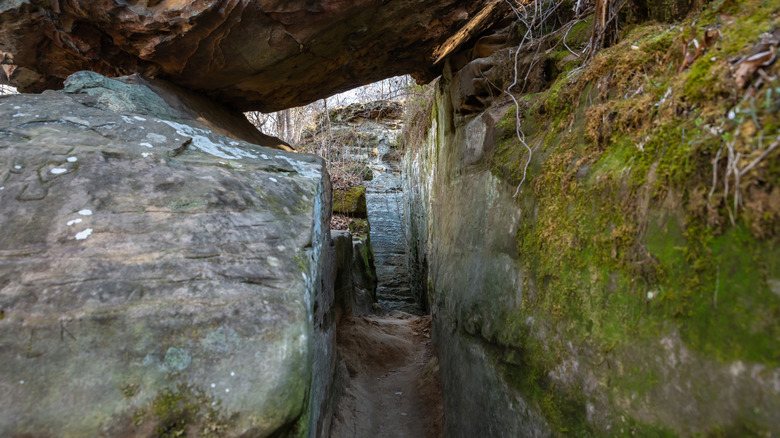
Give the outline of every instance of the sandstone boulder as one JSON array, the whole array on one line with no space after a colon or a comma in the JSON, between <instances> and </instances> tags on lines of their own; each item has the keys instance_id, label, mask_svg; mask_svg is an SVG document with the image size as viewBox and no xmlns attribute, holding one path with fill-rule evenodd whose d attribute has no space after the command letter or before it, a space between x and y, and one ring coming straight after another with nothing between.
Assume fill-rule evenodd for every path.
<instances>
[{"instance_id":1,"label":"sandstone boulder","mask_svg":"<svg viewBox=\"0 0 780 438\"><path fill-rule=\"evenodd\" d=\"M245 141L216 134L203 123L185 118L150 86L111 80L89 73L68 80L67 92L0 96L0 394L0 436L114 437L172 436L181 431L200 436L326 436L327 394L333 371L332 282L324 255L329 247L330 183L322 161L313 156L261 148Z\"/></svg>"},{"instance_id":2,"label":"sandstone boulder","mask_svg":"<svg viewBox=\"0 0 780 438\"><path fill-rule=\"evenodd\" d=\"M433 2L421 0L361 0L357 2L248 0L235 1L59 0L17 0L0 4L0 57L4 72L0 78L30 92L59 87L68 75L80 70L91 70L110 76L138 73L161 77L188 88L201 90L213 98L243 110L271 111L305 104L329 95L388 77L423 70L438 63L507 12L508 6L504 0L440 0Z\"/></svg>"}]
</instances>

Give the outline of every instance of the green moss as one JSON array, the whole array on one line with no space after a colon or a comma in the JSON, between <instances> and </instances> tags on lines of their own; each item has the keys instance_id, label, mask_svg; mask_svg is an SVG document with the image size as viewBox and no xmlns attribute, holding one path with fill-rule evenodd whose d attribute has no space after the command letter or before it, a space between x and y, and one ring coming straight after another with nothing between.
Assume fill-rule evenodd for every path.
<instances>
[{"instance_id":1,"label":"green moss","mask_svg":"<svg viewBox=\"0 0 780 438\"><path fill-rule=\"evenodd\" d=\"M182 437L194 433L201 437L220 437L225 436L229 420L220 411L220 403L207 395L203 389L188 384L180 381L176 386L162 390L143 408L138 411L135 416L135 422L137 426L149 423L154 424L154 431L153 436L157 438Z\"/></svg>"},{"instance_id":2,"label":"green moss","mask_svg":"<svg viewBox=\"0 0 780 438\"><path fill-rule=\"evenodd\" d=\"M367 218L367 208L365 195L366 191L365 187L361 186L355 186L340 190L333 190L333 212L360 218Z\"/></svg>"},{"instance_id":3,"label":"green moss","mask_svg":"<svg viewBox=\"0 0 780 438\"><path fill-rule=\"evenodd\" d=\"M293 259L294 259L299 270L304 273L308 273L308 264L307 259L304 253L298 252L297 252L293 255Z\"/></svg>"},{"instance_id":4,"label":"green moss","mask_svg":"<svg viewBox=\"0 0 780 438\"><path fill-rule=\"evenodd\" d=\"M119 389L125 398L130 398L139 393L140 385L133 383L126 383L119 386Z\"/></svg>"},{"instance_id":5,"label":"green moss","mask_svg":"<svg viewBox=\"0 0 780 438\"><path fill-rule=\"evenodd\" d=\"M542 346L530 333L525 320L542 317L550 330L602 354L644 343L651 345L673 328L689 348L704 358L720 362L745 361L773 367L780 365L780 297L770 289L780 274L779 214L761 200L780 188L780 153L770 154L750 180L741 180L743 203L734 215L733 191L723 194L724 156L712 197L713 156L732 140L738 152L752 155L738 164L744 168L777 132L780 90L765 86L758 96L734 99L736 92L726 59L747 54L761 33L780 22L761 1L714 2L705 13L674 26L640 25L620 44L597 55L575 82L561 74L547 90L519 98L520 127L535 150L529 174L517 199L520 215L516 248L526 272L521 306L507 311L495 339L500 348L490 353L511 384L530 397L557 432L575 435L595 434L582 418L580 392L575 386L557 387L547 378L567 349L553 340ZM528 154L515 135L516 108L510 107L498 125L499 137L490 160L492 173L514 188L519 183ZM682 27L700 40L705 27L713 24L722 13L737 14L736 23L720 27L723 38L683 73L677 73L682 54ZM653 366L631 366L613 383L616 393L641 397L653 391L661 377ZM672 432L628 418L621 432L613 430L614 435L673 436ZM725 117L731 107L737 114L733 121ZM746 187L751 187L756 198L750 200Z\"/></svg>"},{"instance_id":6,"label":"green moss","mask_svg":"<svg viewBox=\"0 0 780 438\"><path fill-rule=\"evenodd\" d=\"M358 238L364 237L368 235L370 231L369 223L367 219L354 219L347 225L351 233Z\"/></svg>"},{"instance_id":7,"label":"green moss","mask_svg":"<svg viewBox=\"0 0 780 438\"><path fill-rule=\"evenodd\" d=\"M201 206L206 204L202 201L185 200L181 200L171 201L168 206L172 212L180 212L194 209Z\"/></svg>"}]
</instances>

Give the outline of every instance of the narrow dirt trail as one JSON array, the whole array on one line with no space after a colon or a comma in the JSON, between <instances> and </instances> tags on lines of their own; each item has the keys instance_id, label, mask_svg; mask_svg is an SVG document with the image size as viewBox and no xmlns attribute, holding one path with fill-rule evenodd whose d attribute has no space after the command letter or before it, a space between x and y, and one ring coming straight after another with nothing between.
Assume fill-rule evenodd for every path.
<instances>
[{"instance_id":1,"label":"narrow dirt trail","mask_svg":"<svg viewBox=\"0 0 780 438\"><path fill-rule=\"evenodd\" d=\"M354 318L345 318L339 326L337 333L341 393L335 409L331 432L331 438L438 438L442 436L443 417L438 365L430 345L430 316L419 317L401 312L393 312L389 315Z\"/></svg>"}]
</instances>

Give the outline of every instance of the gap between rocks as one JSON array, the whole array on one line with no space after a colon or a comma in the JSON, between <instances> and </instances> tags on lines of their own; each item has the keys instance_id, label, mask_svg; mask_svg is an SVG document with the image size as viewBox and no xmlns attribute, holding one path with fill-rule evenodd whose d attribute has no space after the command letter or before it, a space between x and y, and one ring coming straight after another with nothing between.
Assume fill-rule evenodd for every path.
<instances>
[{"instance_id":1,"label":"gap between rocks","mask_svg":"<svg viewBox=\"0 0 780 438\"><path fill-rule=\"evenodd\" d=\"M374 134L379 138L374 157L371 161L374 172L373 180L366 181L366 204L376 271L378 305L373 308L381 314L364 316L343 316L337 328L337 345L338 367L336 384L337 398L330 433L331 438L440 438L443 433L444 418L438 361L431 345L431 315L425 315L411 292L405 241L402 209L403 197L400 175L400 157L393 148L395 131L375 127Z\"/></svg>"},{"instance_id":2,"label":"gap between rocks","mask_svg":"<svg viewBox=\"0 0 780 438\"><path fill-rule=\"evenodd\" d=\"M334 413L331 434L332 438L361 437L395 438L434 438L442 436L443 424L442 398L439 381L439 364L431 348L431 316L415 316L399 311L393 311L386 315L343 319L337 330L337 349L339 357L339 375L341 391Z\"/></svg>"}]
</instances>

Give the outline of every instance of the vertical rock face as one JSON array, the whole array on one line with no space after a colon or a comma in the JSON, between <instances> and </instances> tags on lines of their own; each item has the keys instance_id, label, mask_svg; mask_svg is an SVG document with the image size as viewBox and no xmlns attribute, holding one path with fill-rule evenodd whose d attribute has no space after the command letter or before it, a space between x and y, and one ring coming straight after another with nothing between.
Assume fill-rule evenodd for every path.
<instances>
[{"instance_id":1,"label":"vertical rock face","mask_svg":"<svg viewBox=\"0 0 780 438\"><path fill-rule=\"evenodd\" d=\"M80 70L91 70L110 76L136 73L162 77L185 87L201 90L213 98L238 108L270 111L302 105L337 92L392 76L423 70L468 41L472 35L489 25L509 8L504 0L440 0L435 2L419 0L382 1L378 0L343 1L205 0L124 1L110 0L14 0L0 3L0 52L4 71L1 77L31 92L59 86L68 75Z\"/></svg>"},{"instance_id":2,"label":"vertical rock face","mask_svg":"<svg viewBox=\"0 0 780 438\"><path fill-rule=\"evenodd\" d=\"M406 145L403 175L408 244L412 259L423 266L412 272L414 284L424 284L431 302L445 403L446 437L492 436L776 436L780 430L780 264L780 205L777 97L745 113L722 114L732 95L775 95L763 78L777 74L780 67L771 65L744 91L735 84L727 59L749 55L751 46L766 47L779 18L760 1L715 5L679 25L717 26L720 14L734 14L730 24L718 27L722 39L682 74L669 67L669 59L678 60L683 37L675 27L646 24L584 66L566 48L556 51L565 32L554 33L519 52L520 71L528 77L545 77L522 97L486 100L462 85L475 76L469 67L440 78L424 141ZM510 48L475 62L495 74L512 71ZM573 24L566 43L575 51L587 44L589 34ZM727 166L742 168L736 190ZM663 84L656 95L647 80ZM729 147L740 151L727 160L725 156ZM509 84L505 75L490 82Z\"/></svg>"},{"instance_id":3,"label":"vertical rock face","mask_svg":"<svg viewBox=\"0 0 780 438\"><path fill-rule=\"evenodd\" d=\"M406 237L412 262L423 265L412 272L412 284L426 285L424 292L432 298L431 309L434 320L434 341L438 352L445 406L445 437L471 437L475 436L506 437L512 436L543 437L551 435L549 428L540 412L504 378L496 358L502 348L492 342L513 311L521 304L524 272L513 244L518 209L512 200L512 190L478 164L485 156L484 132L493 130L495 115L486 112L468 123L454 125L451 102L443 86L433 111L436 116L423 146L407 151L404 161L404 178ZM483 136L471 135L472 131L482 132Z\"/></svg>"},{"instance_id":4,"label":"vertical rock face","mask_svg":"<svg viewBox=\"0 0 780 438\"><path fill-rule=\"evenodd\" d=\"M148 86L109 80L91 73L69 79L65 92L0 97L0 306L0 436L153 436L185 431L203 436L321 436L327 434L327 394L333 373L332 278L325 256L329 246L330 180L320 159L261 147L215 133L205 124L185 118Z\"/></svg>"}]
</instances>

